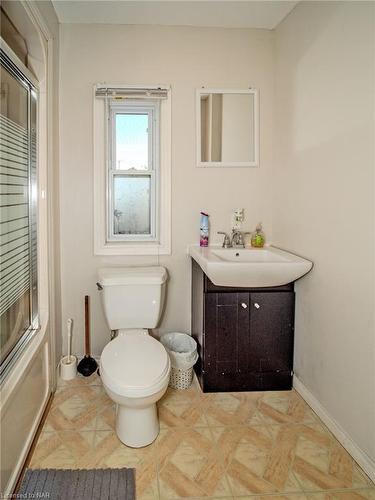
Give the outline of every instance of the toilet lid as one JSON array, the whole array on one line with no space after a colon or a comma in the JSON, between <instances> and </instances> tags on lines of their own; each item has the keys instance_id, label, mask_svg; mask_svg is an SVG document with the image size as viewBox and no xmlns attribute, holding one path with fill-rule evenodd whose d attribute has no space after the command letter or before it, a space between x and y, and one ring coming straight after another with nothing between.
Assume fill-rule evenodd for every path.
<instances>
[{"instance_id":1,"label":"toilet lid","mask_svg":"<svg viewBox=\"0 0 375 500\"><path fill-rule=\"evenodd\" d=\"M132 335L127 338L126 334L116 338L107 344L104 349L101 356L101 365L107 376L115 382L116 386L128 389L137 389L146 388L155 385L165 375L169 368L168 355L162 344L147 334L140 333L139 335Z\"/></svg>"},{"instance_id":2,"label":"toilet lid","mask_svg":"<svg viewBox=\"0 0 375 500\"><path fill-rule=\"evenodd\" d=\"M158 266L150 266L148 267L122 267L102 268L98 270L98 275L99 281L102 286L123 285L162 285L167 279L167 271L164 267Z\"/></svg>"}]
</instances>

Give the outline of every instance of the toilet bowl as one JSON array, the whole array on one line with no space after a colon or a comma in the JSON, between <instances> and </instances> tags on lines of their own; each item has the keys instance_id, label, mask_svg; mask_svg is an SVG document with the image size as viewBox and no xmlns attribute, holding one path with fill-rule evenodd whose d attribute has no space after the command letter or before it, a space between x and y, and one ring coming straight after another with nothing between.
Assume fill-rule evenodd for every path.
<instances>
[{"instance_id":1,"label":"toilet bowl","mask_svg":"<svg viewBox=\"0 0 375 500\"><path fill-rule=\"evenodd\" d=\"M159 424L156 403L164 394L168 386L170 371L170 360L164 346L158 341L149 335L147 328L155 328L160 318L164 300L167 274L163 267L151 267L149 268L107 268L99 270L99 284L101 288L105 313L110 329L119 331L117 336L104 347L100 361L100 373L104 388L109 396L116 404L116 431L119 438L124 444L136 448L146 446L155 440L159 432Z\"/></svg>"}]
</instances>

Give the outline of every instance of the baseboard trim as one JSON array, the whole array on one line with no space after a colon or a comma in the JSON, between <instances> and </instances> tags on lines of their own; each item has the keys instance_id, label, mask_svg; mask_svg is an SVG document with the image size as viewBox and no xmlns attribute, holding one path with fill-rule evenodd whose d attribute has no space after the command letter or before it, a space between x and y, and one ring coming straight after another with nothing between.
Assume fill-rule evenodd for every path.
<instances>
[{"instance_id":1,"label":"baseboard trim","mask_svg":"<svg viewBox=\"0 0 375 500\"><path fill-rule=\"evenodd\" d=\"M352 439L328 412L310 391L299 379L295 374L293 377L293 387L301 396L319 417L340 443L348 452L370 478L371 480L375 482L375 463Z\"/></svg>"}]
</instances>

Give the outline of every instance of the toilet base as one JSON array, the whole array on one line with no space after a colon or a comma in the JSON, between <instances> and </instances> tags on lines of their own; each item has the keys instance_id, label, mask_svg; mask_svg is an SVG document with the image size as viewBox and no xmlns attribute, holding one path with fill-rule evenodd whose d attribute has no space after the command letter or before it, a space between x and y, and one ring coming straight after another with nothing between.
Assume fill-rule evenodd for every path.
<instances>
[{"instance_id":1,"label":"toilet base","mask_svg":"<svg viewBox=\"0 0 375 500\"><path fill-rule=\"evenodd\" d=\"M126 445L134 448L138 448L146 446L152 443L158 435L160 430L156 405L155 403L145 407L131 407L118 404L116 411L116 432L119 439Z\"/></svg>"}]
</instances>

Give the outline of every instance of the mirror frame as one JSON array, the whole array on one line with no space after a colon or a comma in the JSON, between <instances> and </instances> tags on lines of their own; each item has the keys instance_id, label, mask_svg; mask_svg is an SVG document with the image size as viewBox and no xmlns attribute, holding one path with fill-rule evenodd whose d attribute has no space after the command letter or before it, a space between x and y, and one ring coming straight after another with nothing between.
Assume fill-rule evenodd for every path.
<instances>
[{"instance_id":1,"label":"mirror frame","mask_svg":"<svg viewBox=\"0 0 375 500\"><path fill-rule=\"evenodd\" d=\"M259 94L258 89L251 88L247 89L230 89L208 88L203 87L196 90L196 167L259 167ZM201 95L206 94L249 94L254 96L254 161L242 162L231 162L227 161L223 162L201 162Z\"/></svg>"}]
</instances>

